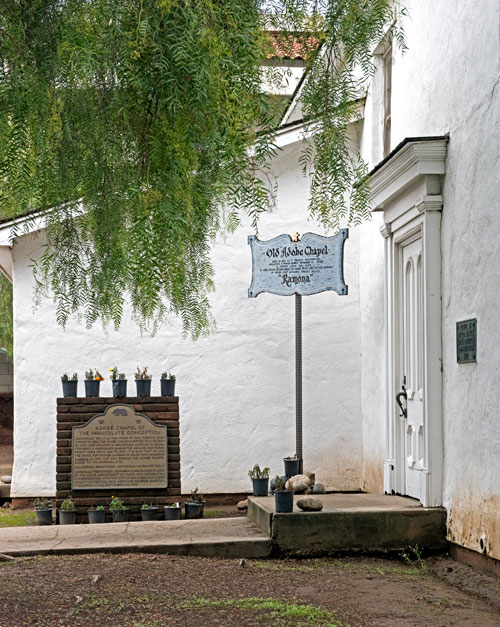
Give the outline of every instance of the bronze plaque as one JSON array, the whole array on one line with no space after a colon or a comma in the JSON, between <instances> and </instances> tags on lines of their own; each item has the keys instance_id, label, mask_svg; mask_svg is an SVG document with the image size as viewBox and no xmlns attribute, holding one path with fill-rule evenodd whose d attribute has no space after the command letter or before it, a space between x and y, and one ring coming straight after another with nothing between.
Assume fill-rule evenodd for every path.
<instances>
[{"instance_id":1,"label":"bronze plaque","mask_svg":"<svg viewBox=\"0 0 500 627\"><path fill-rule=\"evenodd\" d=\"M461 321L456 323L457 363L468 363L477 361L477 319L468 319L470 320Z\"/></svg>"},{"instance_id":2,"label":"bronze plaque","mask_svg":"<svg viewBox=\"0 0 500 627\"><path fill-rule=\"evenodd\" d=\"M146 416L136 413L131 406L122 404L108 406L103 415L96 415L83 425L72 427L72 490L151 488L167 488L167 425L156 425Z\"/></svg>"}]
</instances>

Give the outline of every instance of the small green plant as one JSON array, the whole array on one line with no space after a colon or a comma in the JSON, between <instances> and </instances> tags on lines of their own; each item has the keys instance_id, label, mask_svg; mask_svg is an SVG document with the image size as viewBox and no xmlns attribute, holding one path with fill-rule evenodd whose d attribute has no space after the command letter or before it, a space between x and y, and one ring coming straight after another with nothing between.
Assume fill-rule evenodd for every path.
<instances>
[{"instance_id":1,"label":"small green plant","mask_svg":"<svg viewBox=\"0 0 500 627\"><path fill-rule=\"evenodd\" d=\"M164 507L171 508L178 508L180 507L180 503L179 502L175 502L175 503L168 504Z\"/></svg>"},{"instance_id":2,"label":"small green plant","mask_svg":"<svg viewBox=\"0 0 500 627\"><path fill-rule=\"evenodd\" d=\"M104 381L104 378L97 369L93 370L94 369L90 369L85 372L85 379L88 380Z\"/></svg>"},{"instance_id":3,"label":"small green plant","mask_svg":"<svg viewBox=\"0 0 500 627\"><path fill-rule=\"evenodd\" d=\"M138 380L150 380L153 376L148 373L148 369L149 368L145 367L141 370L138 365L135 375L135 379Z\"/></svg>"},{"instance_id":4,"label":"small green plant","mask_svg":"<svg viewBox=\"0 0 500 627\"><path fill-rule=\"evenodd\" d=\"M92 506L88 509L91 511L103 511L107 508L104 507L106 506L100 505L96 506Z\"/></svg>"},{"instance_id":5,"label":"small green plant","mask_svg":"<svg viewBox=\"0 0 500 627\"><path fill-rule=\"evenodd\" d=\"M51 503L48 499L44 498L35 498L33 502L33 506L35 510L44 510L53 508Z\"/></svg>"},{"instance_id":6,"label":"small green plant","mask_svg":"<svg viewBox=\"0 0 500 627\"><path fill-rule=\"evenodd\" d=\"M170 380L175 381L176 379L175 375L171 373L165 372L163 372L160 378L166 380Z\"/></svg>"},{"instance_id":7,"label":"small green plant","mask_svg":"<svg viewBox=\"0 0 500 627\"><path fill-rule=\"evenodd\" d=\"M283 491L285 488L285 480L281 477L277 475L275 478L274 482L275 486L275 491Z\"/></svg>"},{"instance_id":8,"label":"small green plant","mask_svg":"<svg viewBox=\"0 0 500 627\"><path fill-rule=\"evenodd\" d=\"M418 545L410 546L405 550L399 553L399 555L404 562L414 570L424 570L428 567L422 555L422 551Z\"/></svg>"},{"instance_id":9,"label":"small green plant","mask_svg":"<svg viewBox=\"0 0 500 627\"><path fill-rule=\"evenodd\" d=\"M249 470L248 473L251 479L258 479L269 478L269 474L270 470L268 467L261 469L259 465L257 464L252 468L254 469Z\"/></svg>"},{"instance_id":10,"label":"small green plant","mask_svg":"<svg viewBox=\"0 0 500 627\"><path fill-rule=\"evenodd\" d=\"M143 505L142 503L141 509L145 509L145 510L149 509L153 509L155 506L152 504L144 503Z\"/></svg>"},{"instance_id":11,"label":"small green plant","mask_svg":"<svg viewBox=\"0 0 500 627\"><path fill-rule=\"evenodd\" d=\"M73 381L77 381L78 379L78 374L76 373L72 373L74 374L70 377L67 373L65 373L61 376L61 380L62 382Z\"/></svg>"},{"instance_id":12,"label":"small green plant","mask_svg":"<svg viewBox=\"0 0 500 627\"><path fill-rule=\"evenodd\" d=\"M109 509L111 512L116 511L122 511L126 509L123 500L117 497L112 496L111 499L109 506Z\"/></svg>"},{"instance_id":13,"label":"small green plant","mask_svg":"<svg viewBox=\"0 0 500 627\"><path fill-rule=\"evenodd\" d=\"M60 510L65 511L75 511L76 507L74 501L70 498L72 497L68 497L62 502L60 506Z\"/></svg>"},{"instance_id":14,"label":"small green plant","mask_svg":"<svg viewBox=\"0 0 500 627\"><path fill-rule=\"evenodd\" d=\"M120 373L119 374L118 369L115 365L115 367L109 369L111 373L110 378L112 380L125 380L126 376L125 377L125 373Z\"/></svg>"}]
</instances>

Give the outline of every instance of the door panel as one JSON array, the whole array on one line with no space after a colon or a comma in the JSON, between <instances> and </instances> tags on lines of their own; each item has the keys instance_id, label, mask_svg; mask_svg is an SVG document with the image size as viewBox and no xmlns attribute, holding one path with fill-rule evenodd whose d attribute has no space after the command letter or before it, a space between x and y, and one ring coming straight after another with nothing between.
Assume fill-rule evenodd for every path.
<instances>
[{"instance_id":1,"label":"door panel","mask_svg":"<svg viewBox=\"0 0 500 627\"><path fill-rule=\"evenodd\" d=\"M400 294L402 295L401 320L401 336L400 340L401 354L402 380L406 382L407 401L406 406L406 417L402 417L404 424L401 433L404 440L403 444L405 465L404 485L406 494L415 498L420 498L421 483L420 476L425 464L424 454L425 446L424 419L424 409L423 316L424 311L423 302L422 241L420 237L401 247L402 270L401 274L402 282Z\"/></svg>"}]
</instances>

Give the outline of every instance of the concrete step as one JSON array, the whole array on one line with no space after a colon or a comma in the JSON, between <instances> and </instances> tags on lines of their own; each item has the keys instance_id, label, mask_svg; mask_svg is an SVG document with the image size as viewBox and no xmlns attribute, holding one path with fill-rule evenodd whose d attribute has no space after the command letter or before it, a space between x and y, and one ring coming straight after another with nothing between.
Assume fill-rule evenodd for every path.
<instances>
[{"instance_id":1,"label":"concrete step","mask_svg":"<svg viewBox=\"0 0 500 627\"><path fill-rule=\"evenodd\" d=\"M283 555L304 556L313 556L331 553L360 552L397 552L417 545L421 549L442 549L446 547L445 530L446 513L444 508L423 508L417 500L398 496L367 494L334 494L316 495L323 503L323 510L319 512L303 512L297 508L296 503L300 496L294 496L294 511L290 513L275 513L274 497L249 497L248 517L272 540L274 549Z\"/></svg>"},{"instance_id":2,"label":"concrete step","mask_svg":"<svg viewBox=\"0 0 500 627\"><path fill-rule=\"evenodd\" d=\"M245 518L211 519L171 521L91 524L20 527L0 529L0 553L16 556L65 553L69 554L99 552L144 552L213 557L238 558L263 558L271 554L271 539Z\"/></svg>"}]
</instances>

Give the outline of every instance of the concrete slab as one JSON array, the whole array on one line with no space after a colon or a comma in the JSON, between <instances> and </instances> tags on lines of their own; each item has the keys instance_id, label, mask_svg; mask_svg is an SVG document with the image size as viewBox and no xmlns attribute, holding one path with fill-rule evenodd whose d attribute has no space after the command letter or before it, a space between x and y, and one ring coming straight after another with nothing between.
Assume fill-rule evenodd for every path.
<instances>
[{"instance_id":1,"label":"concrete slab","mask_svg":"<svg viewBox=\"0 0 500 627\"><path fill-rule=\"evenodd\" d=\"M267 557L271 551L271 539L245 518L227 518L212 520L193 520L117 523L21 527L0 529L0 553L17 556L64 553L68 554L98 552L148 552L198 556L216 556L230 558L258 558Z\"/></svg>"},{"instance_id":2,"label":"concrete slab","mask_svg":"<svg viewBox=\"0 0 500 627\"><path fill-rule=\"evenodd\" d=\"M308 556L355 551L368 552L397 552L416 545L423 549L440 549L446 547L445 532L446 511L442 508L423 508L418 501L403 497L378 494L327 494L318 496L325 506L321 512L301 512L295 504L301 496L294 496L294 512L285 514L275 512L274 497L249 497L248 517L266 534L271 538L274 547L282 554L298 556Z\"/></svg>"}]
</instances>

